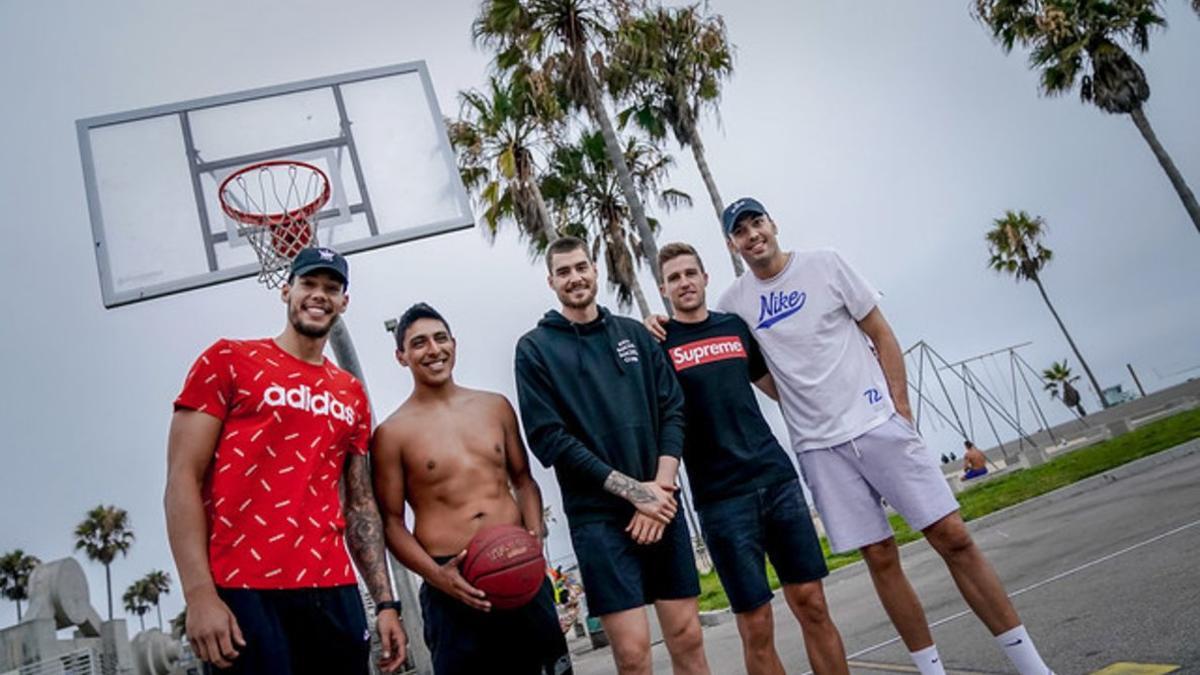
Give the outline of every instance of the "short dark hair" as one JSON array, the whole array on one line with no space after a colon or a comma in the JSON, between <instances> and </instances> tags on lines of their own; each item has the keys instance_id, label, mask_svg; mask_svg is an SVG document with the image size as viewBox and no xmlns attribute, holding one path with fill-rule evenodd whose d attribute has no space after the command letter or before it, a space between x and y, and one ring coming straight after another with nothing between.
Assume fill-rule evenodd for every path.
<instances>
[{"instance_id":1,"label":"short dark hair","mask_svg":"<svg viewBox=\"0 0 1200 675\"><path fill-rule=\"evenodd\" d=\"M657 260L659 266L660 274L665 263L675 258L685 255L690 255L695 258L699 266L700 272L706 272L702 259L697 252L694 247L686 243L680 242L674 242L664 245L659 251Z\"/></svg>"},{"instance_id":2,"label":"short dark hair","mask_svg":"<svg viewBox=\"0 0 1200 675\"><path fill-rule=\"evenodd\" d=\"M447 333L453 335L448 323L440 313L427 303L419 302L410 307L399 317L394 331L396 346L399 351L404 351L404 341L407 330L417 321L423 319L433 319L439 321L445 326Z\"/></svg>"},{"instance_id":3,"label":"short dark hair","mask_svg":"<svg viewBox=\"0 0 1200 675\"><path fill-rule=\"evenodd\" d=\"M588 258L589 262L593 262L586 242L580 238L568 235L557 238L549 244L546 250L545 259L546 267L549 272L553 272L552 263L553 255L570 253L576 250L583 250Z\"/></svg>"},{"instance_id":4,"label":"short dark hair","mask_svg":"<svg viewBox=\"0 0 1200 675\"><path fill-rule=\"evenodd\" d=\"M974 445L972 441L968 439L969 440L964 440L964 447L965 447L969 448L974 446Z\"/></svg>"}]
</instances>

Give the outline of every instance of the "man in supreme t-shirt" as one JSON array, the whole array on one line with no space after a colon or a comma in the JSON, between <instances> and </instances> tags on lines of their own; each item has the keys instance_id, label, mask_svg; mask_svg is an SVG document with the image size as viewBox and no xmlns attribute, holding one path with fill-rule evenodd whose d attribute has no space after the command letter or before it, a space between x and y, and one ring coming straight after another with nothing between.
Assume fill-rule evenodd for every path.
<instances>
[{"instance_id":1,"label":"man in supreme t-shirt","mask_svg":"<svg viewBox=\"0 0 1200 675\"><path fill-rule=\"evenodd\" d=\"M662 345L684 392L686 424L683 457L707 546L734 613L741 638L747 673L764 674L785 672L773 641L772 593L764 567L767 554L782 583L787 605L800 623L810 664L815 673L849 673L844 648L838 631L828 612L821 579L829 573L795 470L764 419L751 387L752 381L773 397L778 397L761 351L745 323L737 315L708 311L706 301L707 274L695 249L685 243L668 243L658 255L664 292L676 314L666 325L666 338Z\"/></svg>"},{"instance_id":2,"label":"man in supreme t-shirt","mask_svg":"<svg viewBox=\"0 0 1200 675\"><path fill-rule=\"evenodd\" d=\"M279 337L254 340L218 340L196 360L175 403L168 446L168 478L165 499L168 532L187 606L187 634L198 656L223 672L282 675L328 673L368 674L370 636L346 546L376 603L385 671L397 669L404 661L406 642L386 571L381 521L371 488L367 451L371 429L369 406L361 383L322 356L328 334L348 305L348 265L342 256L327 248L309 248L297 255L280 296L287 307L287 323ZM345 483L344 508L338 490Z\"/></svg>"}]
</instances>

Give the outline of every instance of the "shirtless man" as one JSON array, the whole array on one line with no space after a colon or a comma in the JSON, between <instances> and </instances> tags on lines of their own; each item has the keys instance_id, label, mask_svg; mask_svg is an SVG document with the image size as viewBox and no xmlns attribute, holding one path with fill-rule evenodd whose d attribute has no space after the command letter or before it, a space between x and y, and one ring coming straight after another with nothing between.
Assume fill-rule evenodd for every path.
<instances>
[{"instance_id":1,"label":"shirtless man","mask_svg":"<svg viewBox=\"0 0 1200 675\"><path fill-rule=\"evenodd\" d=\"M548 577L534 600L518 610L493 610L484 592L470 585L458 571L469 541L481 528L508 523L522 526L540 539L543 533L541 492L531 475L514 410L502 395L460 387L452 378L457 345L444 318L430 306L420 302L403 313L396 328L397 361L412 372L414 387L411 396L376 429L372 449L376 493L381 503L387 544L397 559L426 580L419 592L427 639L437 675L499 671L516 675L559 675L572 672L570 658L553 603L553 589ZM405 501L413 508L414 522L411 532L405 521Z\"/></svg>"},{"instance_id":2,"label":"shirtless man","mask_svg":"<svg viewBox=\"0 0 1200 675\"><path fill-rule=\"evenodd\" d=\"M963 478L965 480L975 478L987 474L987 459L983 452L978 449L971 440L964 440L964 446L965 450L964 455L963 469L964 473Z\"/></svg>"}]
</instances>

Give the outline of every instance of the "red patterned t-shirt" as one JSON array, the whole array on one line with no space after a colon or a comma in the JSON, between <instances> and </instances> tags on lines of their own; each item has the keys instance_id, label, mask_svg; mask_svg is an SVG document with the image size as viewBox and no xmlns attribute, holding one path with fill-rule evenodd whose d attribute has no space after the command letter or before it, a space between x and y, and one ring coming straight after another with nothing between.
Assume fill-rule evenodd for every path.
<instances>
[{"instance_id":1,"label":"red patterned t-shirt","mask_svg":"<svg viewBox=\"0 0 1200 675\"><path fill-rule=\"evenodd\" d=\"M320 366L292 357L270 339L240 341L220 339L196 360L174 405L212 415L223 421L221 436L202 489L209 530L209 561L215 584L222 587L268 589L335 586L355 583L344 541L345 522L338 491L347 451L366 454L372 425L367 399L359 381L327 360Z\"/></svg>"}]
</instances>

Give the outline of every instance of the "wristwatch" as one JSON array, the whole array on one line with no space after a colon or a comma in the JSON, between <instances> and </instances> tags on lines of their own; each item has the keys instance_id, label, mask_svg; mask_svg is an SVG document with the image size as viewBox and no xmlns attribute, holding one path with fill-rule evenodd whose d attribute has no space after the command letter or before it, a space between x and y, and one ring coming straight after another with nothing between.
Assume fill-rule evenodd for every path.
<instances>
[{"instance_id":1,"label":"wristwatch","mask_svg":"<svg viewBox=\"0 0 1200 675\"><path fill-rule=\"evenodd\" d=\"M402 609L400 601L394 600L390 600L388 601L383 601L376 604L375 609L375 615L378 616L383 610L394 609L399 617L401 614L401 609Z\"/></svg>"}]
</instances>

